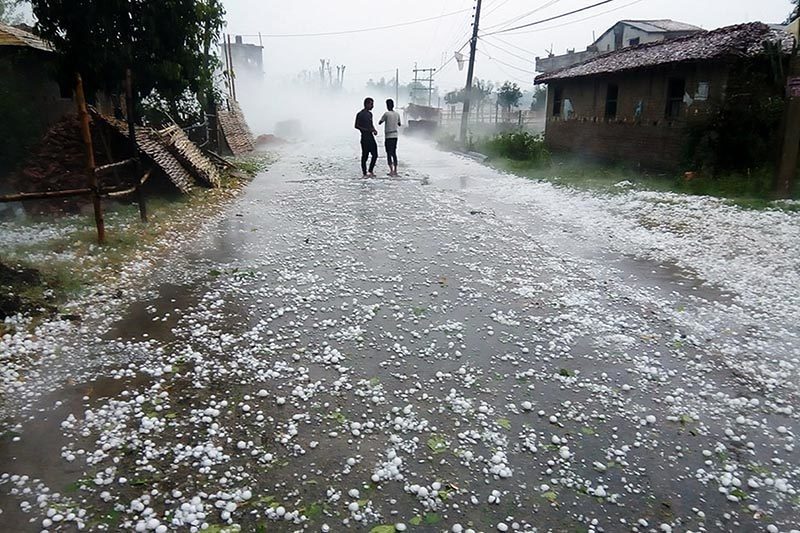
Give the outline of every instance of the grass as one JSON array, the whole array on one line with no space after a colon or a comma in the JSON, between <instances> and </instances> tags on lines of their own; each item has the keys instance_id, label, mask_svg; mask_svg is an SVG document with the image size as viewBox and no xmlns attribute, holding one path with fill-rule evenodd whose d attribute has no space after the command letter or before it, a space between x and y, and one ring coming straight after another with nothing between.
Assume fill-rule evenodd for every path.
<instances>
[{"instance_id":1,"label":"grass","mask_svg":"<svg viewBox=\"0 0 800 533\"><path fill-rule=\"evenodd\" d=\"M140 223L138 207L135 203L123 204L104 202L106 234L106 243L98 245L96 230L91 215L41 219L49 225L65 229L62 237L30 243L20 242L3 250L0 263L34 269L40 273L41 283L14 287L15 291L26 299L26 309L42 308L49 312L97 285L111 286L127 264L135 260L147 260L156 257L176 241L176 236L189 235L204 218L219 211L219 207L238 193L252 176L266 169L273 160L271 155L261 154L235 162L237 169L223 173L220 189L195 188L191 194L183 196L151 196L147 198L148 223Z\"/></svg>"},{"instance_id":2,"label":"grass","mask_svg":"<svg viewBox=\"0 0 800 533\"><path fill-rule=\"evenodd\" d=\"M769 165L739 173L730 173L720 176L711 176L699 174L686 175L675 172L650 172L619 163L602 163L564 155L552 156L546 148L543 136L521 131L514 131L472 141L470 148L487 156L487 164L495 168L522 176L572 188L612 193L624 191L631 187L641 190L710 196L726 199L728 203L746 209L779 209L791 212L800 211L800 183L796 183L790 201L780 200L776 201L774 197L774 171ZM439 149L457 151L461 148L454 135L443 135L437 141Z\"/></svg>"},{"instance_id":3,"label":"grass","mask_svg":"<svg viewBox=\"0 0 800 533\"><path fill-rule=\"evenodd\" d=\"M791 212L800 212L800 202L773 199L772 174L771 169L761 169L748 175L738 174L716 177L703 176L688 180L678 174L649 172L631 168L621 164L605 164L564 157L553 157L551 162L544 163L494 156L486 162L495 168L525 177L549 182L557 185L579 189L611 193L621 192L631 187L642 190L709 196L723 198L731 205L753 210L776 209ZM791 199L800 200L800 185L796 185Z\"/></svg>"}]
</instances>

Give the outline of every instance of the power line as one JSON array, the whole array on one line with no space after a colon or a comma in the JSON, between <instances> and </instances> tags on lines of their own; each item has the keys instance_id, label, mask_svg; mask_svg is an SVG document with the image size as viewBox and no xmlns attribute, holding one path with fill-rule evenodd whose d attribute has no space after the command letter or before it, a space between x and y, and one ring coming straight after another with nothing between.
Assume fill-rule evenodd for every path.
<instances>
[{"instance_id":1,"label":"power line","mask_svg":"<svg viewBox=\"0 0 800 533\"><path fill-rule=\"evenodd\" d=\"M448 60L443 63L437 68L436 68L434 73L433 76L437 75L446 66L453 61L456 57L455 52ZM470 42L469 40L463 44L456 52L457 53L464 49Z\"/></svg>"},{"instance_id":2,"label":"power line","mask_svg":"<svg viewBox=\"0 0 800 533\"><path fill-rule=\"evenodd\" d=\"M395 24L375 27L341 31L313 33L297 34L260 34L262 38L283 38L306 37L331 36L370 32L407 26L423 23L448 17L470 11L470 9L462 9L456 11L433 17L421 19ZM258 37L259 34L250 34L242 36L246 37Z\"/></svg>"},{"instance_id":3,"label":"power line","mask_svg":"<svg viewBox=\"0 0 800 533\"><path fill-rule=\"evenodd\" d=\"M597 7L614 1L616 0L603 0L594 4L568 12L522 25L500 30L486 34L485 36L489 36L497 34L510 32L540 24L561 18Z\"/></svg>"},{"instance_id":4,"label":"power line","mask_svg":"<svg viewBox=\"0 0 800 533\"><path fill-rule=\"evenodd\" d=\"M485 14L487 16L493 13L508 2L510 0L502 0Z\"/></svg>"},{"instance_id":5,"label":"power line","mask_svg":"<svg viewBox=\"0 0 800 533\"><path fill-rule=\"evenodd\" d=\"M477 50L483 54L490 59L496 62L519 71L524 72L530 74L535 74L535 72L510 64L491 56L486 52L480 49Z\"/></svg>"},{"instance_id":6,"label":"power line","mask_svg":"<svg viewBox=\"0 0 800 533\"><path fill-rule=\"evenodd\" d=\"M484 38L480 38L483 42L516 58L520 59L524 61L530 61L530 57L524 57L520 55L510 51L492 42L488 41Z\"/></svg>"},{"instance_id":7,"label":"power line","mask_svg":"<svg viewBox=\"0 0 800 533\"><path fill-rule=\"evenodd\" d=\"M629 3L604 11L600 12L590 16L554 25L539 29L519 32L514 33L513 35L522 35L535 32L540 32L563 27L595 18L639 3L645 0L635 0ZM498 40L498 37L494 36L492 37Z\"/></svg>"},{"instance_id":8,"label":"power line","mask_svg":"<svg viewBox=\"0 0 800 533\"><path fill-rule=\"evenodd\" d=\"M533 10L528 12L521 15L516 16L504 22L490 26L485 29L489 30L499 27L507 27L516 22L544 9L545 9L562 0L551 0Z\"/></svg>"}]
</instances>

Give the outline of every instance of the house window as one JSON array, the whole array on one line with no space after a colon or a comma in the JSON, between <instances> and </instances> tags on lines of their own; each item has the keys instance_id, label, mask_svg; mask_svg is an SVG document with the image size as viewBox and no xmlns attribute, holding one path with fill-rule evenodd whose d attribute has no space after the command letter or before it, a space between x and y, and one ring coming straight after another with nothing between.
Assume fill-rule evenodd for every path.
<instances>
[{"instance_id":1,"label":"house window","mask_svg":"<svg viewBox=\"0 0 800 533\"><path fill-rule=\"evenodd\" d=\"M615 118L617 113L618 93L619 92L618 85L614 84L609 84L607 88L606 102L605 109L605 117L608 119Z\"/></svg>"},{"instance_id":2,"label":"house window","mask_svg":"<svg viewBox=\"0 0 800 533\"><path fill-rule=\"evenodd\" d=\"M709 93L709 82L699 82L697 87L697 91L695 95L694 99L700 101L704 101L708 99Z\"/></svg>"},{"instance_id":3,"label":"house window","mask_svg":"<svg viewBox=\"0 0 800 533\"><path fill-rule=\"evenodd\" d=\"M668 79L667 97L665 115L666 118L677 118L681 115L681 110L685 93L685 80L681 78L672 78Z\"/></svg>"},{"instance_id":4,"label":"house window","mask_svg":"<svg viewBox=\"0 0 800 533\"><path fill-rule=\"evenodd\" d=\"M640 44L640 39L641 38L637 37L629 40L629 46L634 46Z\"/></svg>"},{"instance_id":5,"label":"house window","mask_svg":"<svg viewBox=\"0 0 800 533\"><path fill-rule=\"evenodd\" d=\"M552 116L557 117L561 115L562 99L563 96L561 88L555 88L554 90L553 107Z\"/></svg>"}]
</instances>

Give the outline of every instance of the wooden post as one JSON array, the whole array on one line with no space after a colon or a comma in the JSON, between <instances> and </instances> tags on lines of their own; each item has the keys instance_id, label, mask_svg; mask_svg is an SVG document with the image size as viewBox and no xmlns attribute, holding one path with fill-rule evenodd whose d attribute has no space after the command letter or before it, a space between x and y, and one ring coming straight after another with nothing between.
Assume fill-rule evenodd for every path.
<instances>
[{"instance_id":1,"label":"wooden post","mask_svg":"<svg viewBox=\"0 0 800 533\"><path fill-rule=\"evenodd\" d=\"M231 84L232 96L234 101L237 101L235 81L235 70L232 49L231 37L229 33L227 36L227 46L229 57L229 62L230 68L229 72Z\"/></svg>"},{"instance_id":2,"label":"wooden post","mask_svg":"<svg viewBox=\"0 0 800 533\"><path fill-rule=\"evenodd\" d=\"M800 55L796 52L790 60L789 75L787 81L787 104L784 121L784 133L781 159L777 179L777 195L781 198L789 198L791 195L798 166L798 153L800 149Z\"/></svg>"},{"instance_id":3,"label":"wooden post","mask_svg":"<svg viewBox=\"0 0 800 533\"><path fill-rule=\"evenodd\" d=\"M135 102L133 90L132 72L129 67L126 71L126 102L128 130L132 151L132 157L137 158L137 175L141 169L138 163L139 151L135 128ZM148 221L145 195L141 184L137 184L136 189L137 201L139 208L141 221L146 223Z\"/></svg>"},{"instance_id":4,"label":"wooden post","mask_svg":"<svg viewBox=\"0 0 800 533\"><path fill-rule=\"evenodd\" d=\"M85 98L84 89L81 75L76 73L76 103L81 126L81 133L85 148L88 184L91 191L96 226L98 237L98 242L102 245L105 241L105 231L98 180L95 171L95 162L91 132L90 127L90 119Z\"/></svg>"}]
</instances>

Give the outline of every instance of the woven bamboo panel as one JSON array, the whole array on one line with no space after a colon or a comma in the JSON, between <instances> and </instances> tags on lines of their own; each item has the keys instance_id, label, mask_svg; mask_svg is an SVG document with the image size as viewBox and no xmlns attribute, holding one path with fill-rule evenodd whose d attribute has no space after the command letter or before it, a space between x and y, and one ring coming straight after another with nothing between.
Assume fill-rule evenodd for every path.
<instances>
[{"instance_id":1,"label":"woven bamboo panel","mask_svg":"<svg viewBox=\"0 0 800 533\"><path fill-rule=\"evenodd\" d=\"M218 113L218 117L219 123L226 141L231 150L235 156L243 155L252 151L255 149L254 139L240 107L237 102L229 101L230 112L226 109L221 109Z\"/></svg>"},{"instance_id":2,"label":"woven bamboo panel","mask_svg":"<svg viewBox=\"0 0 800 533\"><path fill-rule=\"evenodd\" d=\"M159 131L158 134L172 153L189 171L194 177L205 185L215 188L220 187L220 176L218 168L214 164L186 134L179 126L174 125Z\"/></svg>"},{"instance_id":3,"label":"woven bamboo panel","mask_svg":"<svg viewBox=\"0 0 800 533\"><path fill-rule=\"evenodd\" d=\"M137 126L135 130L136 138L141 154L152 163L158 166L181 192L189 193L193 186L194 179L188 171L176 157L169 150L166 143L161 139L156 131L150 128ZM93 113L93 118L108 125L112 131L117 131L127 139L128 135L127 123L97 113Z\"/></svg>"}]
</instances>

